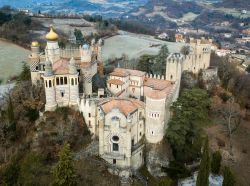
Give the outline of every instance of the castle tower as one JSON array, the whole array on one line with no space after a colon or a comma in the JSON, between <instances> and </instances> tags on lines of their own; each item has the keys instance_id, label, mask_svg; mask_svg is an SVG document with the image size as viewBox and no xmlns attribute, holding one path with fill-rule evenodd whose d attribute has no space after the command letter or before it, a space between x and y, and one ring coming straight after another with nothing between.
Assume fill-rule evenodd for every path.
<instances>
[{"instance_id":1,"label":"castle tower","mask_svg":"<svg viewBox=\"0 0 250 186\"><path fill-rule=\"evenodd\" d=\"M178 80L180 81L182 71L183 59L183 55L182 55L179 53L172 53L174 54L170 54L166 60L167 60L166 63L166 80L173 81L174 81L174 82Z\"/></svg>"},{"instance_id":2,"label":"castle tower","mask_svg":"<svg viewBox=\"0 0 250 186\"><path fill-rule=\"evenodd\" d=\"M55 33L52 26L50 26L50 31L46 36L47 41L47 45L45 50L46 60L48 60L52 62L52 64L56 61L60 59L60 49L58 43L58 37L57 33Z\"/></svg>"},{"instance_id":3,"label":"castle tower","mask_svg":"<svg viewBox=\"0 0 250 186\"><path fill-rule=\"evenodd\" d=\"M97 47L97 54L98 68L98 72L101 76L102 75L104 74L103 70L104 68L102 56L102 50L103 40L101 39L99 39Z\"/></svg>"},{"instance_id":4,"label":"castle tower","mask_svg":"<svg viewBox=\"0 0 250 186\"><path fill-rule=\"evenodd\" d=\"M40 61L40 46L38 42L37 41L33 41L31 44L31 54L29 56L29 63L31 75L31 80L33 85L37 85L37 84L40 80L41 79L39 71L40 69L39 65Z\"/></svg>"},{"instance_id":5,"label":"castle tower","mask_svg":"<svg viewBox=\"0 0 250 186\"><path fill-rule=\"evenodd\" d=\"M45 64L44 82L45 92L46 97L46 101L45 110L47 111L51 111L55 110L57 105L56 101L55 86L54 77L52 69L52 63L50 61L46 61Z\"/></svg>"},{"instance_id":6,"label":"castle tower","mask_svg":"<svg viewBox=\"0 0 250 186\"><path fill-rule=\"evenodd\" d=\"M81 62L88 63L86 62L90 63L92 58L92 52L88 44L84 44L80 50L81 56Z\"/></svg>"},{"instance_id":7,"label":"castle tower","mask_svg":"<svg viewBox=\"0 0 250 186\"><path fill-rule=\"evenodd\" d=\"M78 104L77 100L78 102L79 94L79 89L78 74L77 69L75 65L75 61L73 57L72 57L70 61L69 68L69 78L70 90L69 88L70 96L69 105L75 106Z\"/></svg>"}]
</instances>

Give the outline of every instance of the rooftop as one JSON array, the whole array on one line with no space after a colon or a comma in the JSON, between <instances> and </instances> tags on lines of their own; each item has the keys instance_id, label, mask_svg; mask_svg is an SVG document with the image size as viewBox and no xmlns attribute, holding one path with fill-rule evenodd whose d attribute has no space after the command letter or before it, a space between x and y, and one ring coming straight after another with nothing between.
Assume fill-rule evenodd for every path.
<instances>
[{"instance_id":1,"label":"rooftop","mask_svg":"<svg viewBox=\"0 0 250 186\"><path fill-rule=\"evenodd\" d=\"M121 68L115 68L112 73L109 74L112 76L127 77L128 75L141 77L145 75L147 73L138 70L134 70Z\"/></svg>"},{"instance_id":2,"label":"rooftop","mask_svg":"<svg viewBox=\"0 0 250 186\"><path fill-rule=\"evenodd\" d=\"M111 99L106 99L102 102L99 104L102 109L106 114L110 112L114 109L120 109L118 110L126 116L127 116L131 113L132 113L138 109L144 107L144 103L140 101L134 99L124 98L109 98Z\"/></svg>"}]
</instances>

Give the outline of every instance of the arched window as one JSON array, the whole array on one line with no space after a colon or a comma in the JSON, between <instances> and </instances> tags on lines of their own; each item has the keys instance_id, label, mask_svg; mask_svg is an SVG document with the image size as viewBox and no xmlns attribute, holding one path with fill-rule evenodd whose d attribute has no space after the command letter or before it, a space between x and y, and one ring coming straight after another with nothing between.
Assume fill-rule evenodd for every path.
<instances>
[{"instance_id":1,"label":"arched window","mask_svg":"<svg viewBox=\"0 0 250 186\"><path fill-rule=\"evenodd\" d=\"M50 79L49 81L49 87L51 87L52 86L51 81Z\"/></svg>"},{"instance_id":2,"label":"arched window","mask_svg":"<svg viewBox=\"0 0 250 186\"><path fill-rule=\"evenodd\" d=\"M77 85L77 78L75 78L75 85Z\"/></svg>"},{"instance_id":3,"label":"arched window","mask_svg":"<svg viewBox=\"0 0 250 186\"><path fill-rule=\"evenodd\" d=\"M64 84L67 84L67 77L64 77Z\"/></svg>"},{"instance_id":4,"label":"arched window","mask_svg":"<svg viewBox=\"0 0 250 186\"><path fill-rule=\"evenodd\" d=\"M56 85L59 85L59 77L57 77L56 80Z\"/></svg>"},{"instance_id":5,"label":"arched window","mask_svg":"<svg viewBox=\"0 0 250 186\"><path fill-rule=\"evenodd\" d=\"M60 85L63 85L63 77L60 77Z\"/></svg>"},{"instance_id":6,"label":"arched window","mask_svg":"<svg viewBox=\"0 0 250 186\"><path fill-rule=\"evenodd\" d=\"M74 85L74 79L72 77L71 81L71 85Z\"/></svg>"},{"instance_id":7,"label":"arched window","mask_svg":"<svg viewBox=\"0 0 250 186\"><path fill-rule=\"evenodd\" d=\"M47 81L45 81L46 87L47 89L48 86Z\"/></svg>"}]
</instances>

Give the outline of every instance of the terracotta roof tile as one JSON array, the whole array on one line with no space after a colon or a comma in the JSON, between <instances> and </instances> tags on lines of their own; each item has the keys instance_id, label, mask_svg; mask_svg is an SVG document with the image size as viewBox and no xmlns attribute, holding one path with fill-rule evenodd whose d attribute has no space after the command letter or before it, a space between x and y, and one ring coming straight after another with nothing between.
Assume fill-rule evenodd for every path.
<instances>
[{"instance_id":1,"label":"terracotta roof tile","mask_svg":"<svg viewBox=\"0 0 250 186\"><path fill-rule=\"evenodd\" d=\"M116 68L113 70L114 71L109 74L112 76L114 76L125 77L129 75L136 76L140 77L145 75L147 73L137 70L126 69L120 68Z\"/></svg>"},{"instance_id":2,"label":"terracotta roof tile","mask_svg":"<svg viewBox=\"0 0 250 186\"><path fill-rule=\"evenodd\" d=\"M112 79L108 80L108 82L109 84L122 85L124 84L124 82L118 79Z\"/></svg>"},{"instance_id":3,"label":"terracotta roof tile","mask_svg":"<svg viewBox=\"0 0 250 186\"><path fill-rule=\"evenodd\" d=\"M105 100L99 104L102 109L105 113L108 113L112 111L112 109L117 109L126 116L140 108L142 108L144 107L144 103L140 101L134 99L124 98L110 98Z\"/></svg>"},{"instance_id":4,"label":"terracotta roof tile","mask_svg":"<svg viewBox=\"0 0 250 186\"><path fill-rule=\"evenodd\" d=\"M171 81L159 79L151 78L147 78L147 76L144 80L144 86L152 87L155 90L162 90L172 85Z\"/></svg>"},{"instance_id":5,"label":"terracotta roof tile","mask_svg":"<svg viewBox=\"0 0 250 186\"><path fill-rule=\"evenodd\" d=\"M69 72L69 61L66 59L59 59L58 61L54 62L52 68L53 68L53 72L58 75L64 74L68 74Z\"/></svg>"}]
</instances>

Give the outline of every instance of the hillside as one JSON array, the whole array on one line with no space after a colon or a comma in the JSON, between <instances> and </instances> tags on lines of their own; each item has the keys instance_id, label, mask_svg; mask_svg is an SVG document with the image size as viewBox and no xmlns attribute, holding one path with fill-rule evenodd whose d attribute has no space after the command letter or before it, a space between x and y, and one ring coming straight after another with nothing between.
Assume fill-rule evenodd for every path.
<instances>
[{"instance_id":1,"label":"hillside","mask_svg":"<svg viewBox=\"0 0 250 186\"><path fill-rule=\"evenodd\" d=\"M250 10L250 0L224 0L221 2L216 4L215 6L218 7L233 8L237 8Z\"/></svg>"},{"instance_id":2,"label":"hillside","mask_svg":"<svg viewBox=\"0 0 250 186\"><path fill-rule=\"evenodd\" d=\"M146 0L21 0L23 1L15 0L1 0L0 3L0 7L5 5L9 5L15 8L21 8L28 9L34 12L38 12L39 10L43 12L54 14L59 13L59 14L63 14L67 13L70 14L75 13L94 14L98 14L110 17L116 17L133 9L139 6L145 5L144 4L148 1Z\"/></svg>"},{"instance_id":3,"label":"hillside","mask_svg":"<svg viewBox=\"0 0 250 186\"><path fill-rule=\"evenodd\" d=\"M131 11L127 14L124 15L124 17L128 17L130 19L136 20L149 25L154 26L161 29L170 28L175 29L177 26L176 22L178 19L182 19L184 17L188 14L193 14L194 16L200 14L203 9L203 7L192 1L186 1L162 0L150 0L143 6L141 6Z\"/></svg>"}]
</instances>

